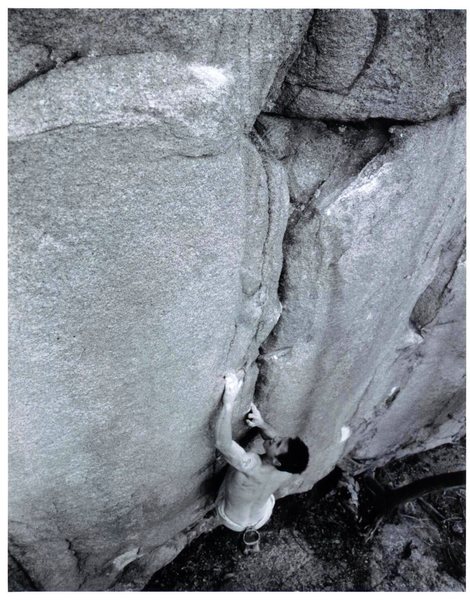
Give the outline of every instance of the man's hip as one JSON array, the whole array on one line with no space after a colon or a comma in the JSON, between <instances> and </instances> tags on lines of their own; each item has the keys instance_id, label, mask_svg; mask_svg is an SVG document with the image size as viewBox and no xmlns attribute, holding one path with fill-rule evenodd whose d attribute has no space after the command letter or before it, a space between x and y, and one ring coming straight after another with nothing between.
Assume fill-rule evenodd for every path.
<instances>
[{"instance_id":1,"label":"man's hip","mask_svg":"<svg viewBox=\"0 0 470 600\"><path fill-rule=\"evenodd\" d=\"M271 495L263 509L262 515L254 522L239 523L233 520L226 515L224 498L221 498L217 506L217 513L224 526L234 531L241 532L248 528L255 529L261 528L269 519L271 517L275 502L275 496Z\"/></svg>"}]
</instances>

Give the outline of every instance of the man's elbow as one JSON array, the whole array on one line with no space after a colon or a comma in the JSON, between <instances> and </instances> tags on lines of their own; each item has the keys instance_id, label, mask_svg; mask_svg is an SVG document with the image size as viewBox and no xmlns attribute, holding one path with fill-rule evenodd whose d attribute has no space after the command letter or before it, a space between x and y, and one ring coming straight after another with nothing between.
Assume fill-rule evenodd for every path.
<instances>
[{"instance_id":1,"label":"man's elbow","mask_svg":"<svg viewBox=\"0 0 470 600\"><path fill-rule=\"evenodd\" d=\"M225 453L229 450L230 446L225 440L218 438L216 438L215 445L217 450L224 454Z\"/></svg>"}]
</instances>

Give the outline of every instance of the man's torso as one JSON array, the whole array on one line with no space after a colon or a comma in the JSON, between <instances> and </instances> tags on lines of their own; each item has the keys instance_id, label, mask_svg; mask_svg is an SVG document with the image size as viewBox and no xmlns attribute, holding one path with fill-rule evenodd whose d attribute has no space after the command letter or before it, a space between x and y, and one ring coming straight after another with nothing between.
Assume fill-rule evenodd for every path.
<instances>
[{"instance_id":1,"label":"man's torso","mask_svg":"<svg viewBox=\"0 0 470 600\"><path fill-rule=\"evenodd\" d=\"M271 495L288 482L291 477L290 473L279 471L271 465L265 465L261 460L260 456L254 453L248 453L252 464L251 468L244 473L229 466L223 485L224 507L226 515L236 523L254 523L263 516Z\"/></svg>"}]
</instances>

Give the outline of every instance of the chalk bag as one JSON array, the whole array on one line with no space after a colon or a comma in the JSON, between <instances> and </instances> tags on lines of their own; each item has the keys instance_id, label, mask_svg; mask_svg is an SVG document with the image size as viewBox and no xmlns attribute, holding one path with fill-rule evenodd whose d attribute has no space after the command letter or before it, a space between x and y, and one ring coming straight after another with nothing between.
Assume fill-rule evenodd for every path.
<instances>
[{"instance_id":1,"label":"chalk bag","mask_svg":"<svg viewBox=\"0 0 470 600\"><path fill-rule=\"evenodd\" d=\"M246 553L253 552L259 552L259 547L260 535L257 530L251 529L246 529L243 534L243 538L244 548Z\"/></svg>"}]
</instances>

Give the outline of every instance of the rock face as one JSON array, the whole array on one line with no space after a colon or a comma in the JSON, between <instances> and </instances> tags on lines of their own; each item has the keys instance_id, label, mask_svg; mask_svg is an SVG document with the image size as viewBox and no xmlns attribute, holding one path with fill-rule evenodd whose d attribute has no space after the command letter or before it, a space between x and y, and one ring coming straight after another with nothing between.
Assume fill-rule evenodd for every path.
<instances>
[{"instance_id":1,"label":"rock face","mask_svg":"<svg viewBox=\"0 0 470 600\"><path fill-rule=\"evenodd\" d=\"M258 397L272 417L285 422L315 444L316 457L306 473L305 481L318 480L344 455L379 460L396 455L400 447L413 445L416 451L424 440L438 439L441 415L447 426L444 437L460 432L463 420L464 339L463 273L465 192L463 187L465 128L462 113L422 126L392 128L389 140L378 130L362 132L347 127L342 133L305 121L292 125L288 120L264 116L261 122L268 138L286 141L284 150L277 146L289 175L293 208L284 244L284 269L281 284L283 312L259 359L262 365ZM443 173L436 164L446 165Z\"/></svg>"},{"instance_id":2,"label":"rock face","mask_svg":"<svg viewBox=\"0 0 470 600\"><path fill-rule=\"evenodd\" d=\"M465 92L465 12L459 11L405 10L321 10L316 12L298 58L287 77L280 97L269 107L284 114L314 118L353 121L381 117L400 120L421 121L430 119L461 103Z\"/></svg>"},{"instance_id":3,"label":"rock face","mask_svg":"<svg viewBox=\"0 0 470 600\"><path fill-rule=\"evenodd\" d=\"M212 426L222 390L224 371L244 367L246 376L233 427L237 439L247 431L242 419L253 398L273 424L288 435L303 435L314 457L297 489L308 489L340 461L368 465L446 442L463 434L465 281L465 142L464 89L463 14L455 11L137 10L17 10L10 11L9 45L10 207L10 549L13 589L72 590L136 589L182 548L193 525L211 508L223 462L215 453Z\"/></svg>"},{"instance_id":4,"label":"rock face","mask_svg":"<svg viewBox=\"0 0 470 600\"><path fill-rule=\"evenodd\" d=\"M179 142L180 147L189 150L200 137L223 137L226 145L243 130L249 133L271 87L279 85L278 78L296 55L311 15L310 11L145 10L12 10L10 17L10 90L15 90L46 70L48 76L39 78L22 94L16 94L12 115L14 135L26 135L58 127L83 124L104 126L111 123L128 126L152 123L159 132L163 143ZM205 141L202 152L220 151L220 146L213 148ZM33 93L37 100L33 107L28 101Z\"/></svg>"}]
</instances>

